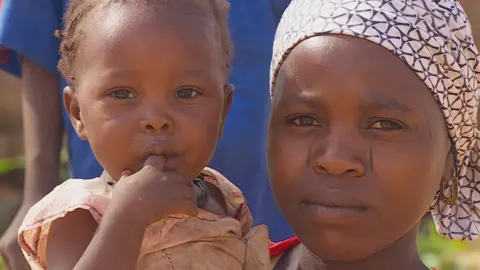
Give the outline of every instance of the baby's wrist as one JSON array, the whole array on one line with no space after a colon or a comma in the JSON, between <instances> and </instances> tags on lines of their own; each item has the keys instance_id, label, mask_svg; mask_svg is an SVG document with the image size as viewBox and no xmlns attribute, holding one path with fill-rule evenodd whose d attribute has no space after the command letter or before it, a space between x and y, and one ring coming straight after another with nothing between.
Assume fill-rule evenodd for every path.
<instances>
[{"instance_id":1,"label":"baby's wrist","mask_svg":"<svg viewBox=\"0 0 480 270\"><path fill-rule=\"evenodd\" d=\"M107 218L111 219L117 222L126 224L134 230L145 230L145 228L149 226L149 221L144 214L139 214L142 212L134 207L128 206L123 207L120 205L111 204L107 209L107 211L105 214L104 219Z\"/></svg>"}]
</instances>

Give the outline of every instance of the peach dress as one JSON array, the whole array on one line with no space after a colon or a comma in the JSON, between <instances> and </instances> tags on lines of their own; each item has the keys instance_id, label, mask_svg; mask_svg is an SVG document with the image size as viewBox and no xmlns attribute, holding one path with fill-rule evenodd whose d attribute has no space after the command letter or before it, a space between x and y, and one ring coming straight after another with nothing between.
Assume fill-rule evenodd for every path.
<instances>
[{"instance_id":1,"label":"peach dress","mask_svg":"<svg viewBox=\"0 0 480 270\"><path fill-rule=\"evenodd\" d=\"M161 269L175 269L179 270L190 269L206 270L227 269L231 270L240 269L249 269L256 270L269 269L269 244L267 228L263 225L252 227L252 217L240 190L219 173L211 169L207 168L202 172L206 175L205 180L217 186L225 197L228 210L228 216L220 216L201 209L197 217L189 217L185 215L172 215L165 219L153 224L146 229L136 269L140 270ZM96 178L91 180L71 179L60 185L30 209L19 231L19 243L28 262L33 270L48 269L46 262L46 248L50 226L54 221L63 217L68 213L80 209L88 210L96 221L100 222L111 199L113 187L102 178Z\"/></svg>"}]
</instances>

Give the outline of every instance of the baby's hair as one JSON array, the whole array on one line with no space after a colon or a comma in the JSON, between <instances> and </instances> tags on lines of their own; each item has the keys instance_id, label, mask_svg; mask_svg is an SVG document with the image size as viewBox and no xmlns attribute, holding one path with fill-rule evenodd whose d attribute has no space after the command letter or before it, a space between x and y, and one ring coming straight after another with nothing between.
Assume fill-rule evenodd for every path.
<instances>
[{"instance_id":1,"label":"baby's hair","mask_svg":"<svg viewBox=\"0 0 480 270\"><path fill-rule=\"evenodd\" d=\"M232 55L232 44L227 20L228 16L229 4L224 0L70 0L69 7L64 17L64 31L56 30L55 35L61 40L60 49L60 59L58 65L59 70L72 84L75 80L75 74L74 65L77 56L79 45L84 34L81 28L84 20L88 15L102 7L107 7L112 4L129 4L133 7L149 5L157 5L166 4L174 2L180 2L188 3L192 5L200 6L201 2L204 6L207 2L210 8L216 24L216 36L218 37L225 60L225 67L227 74L230 67L230 62Z\"/></svg>"}]
</instances>

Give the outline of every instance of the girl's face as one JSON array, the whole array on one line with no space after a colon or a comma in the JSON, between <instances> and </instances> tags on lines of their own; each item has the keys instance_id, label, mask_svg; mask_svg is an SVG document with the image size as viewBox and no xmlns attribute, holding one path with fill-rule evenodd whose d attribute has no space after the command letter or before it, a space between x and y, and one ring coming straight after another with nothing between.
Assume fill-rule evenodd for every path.
<instances>
[{"instance_id":1,"label":"girl's face","mask_svg":"<svg viewBox=\"0 0 480 270\"><path fill-rule=\"evenodd\" d=\"M314 254L325 260L358 260L379 252L414 230L434 199L442 177L450 178L452 170L449 140L441 111L429 90L411 69L396 56L385 49L371 42L346 36L325 35L308 39L295 47L283 64L276 81L276 86L268 135L268 163L273 191L284 214L306 247Z\"/></svg>"},{"instance_id":2,"label":"girl's face","mask_svg":"<svg viewBox=\"0 0 480 270\"><path fill-rule=\"evenodd\" d=\"M117 180L124 170L138 171L148 155L165 155L167 159L165 170L176 170L185 177L193 179L207 164L213 153L231 102L232 87L226 83L225 62L219 40L215 33L214 20L198 13L185 11L187 7L169 8L135 11L120 7L109 8L104 15L90 18L88 23L84 23L84 35L75 65L76 73L75 89L66 89L65 98L66 106L73 124L80 137L88 140L99 163Z\"/></svg>"}]
</instances>

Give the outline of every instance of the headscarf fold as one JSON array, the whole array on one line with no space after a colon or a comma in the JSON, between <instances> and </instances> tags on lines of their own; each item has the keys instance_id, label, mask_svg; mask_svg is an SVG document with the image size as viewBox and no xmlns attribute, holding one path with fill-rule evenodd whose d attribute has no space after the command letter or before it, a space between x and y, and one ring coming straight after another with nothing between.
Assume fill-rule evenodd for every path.
<instances>
[{"instance_id":1,"label":"headscarf fold","mask_svg":"<svg viewBox=\"0 0 480 270\"><path fill-rule=\"evenodd\" d=\"M285 12L280 23L275 37L273 57L271 68L271 93L273 98L277 74L283 62L293 48L305 39L322 34L336 34L347 35L365 39L380 45L392 52L409 66L432 92L443 112L452 143L452 152L455 162L455 171L450 182L439 190L431 206L431 212L439 233L453 239L468 240L477 239L480 229L480 133L477 129L477 111L480 82L480 57L474 42L469 21L463 9L457 1L453 0L294 0ZM441 194L457 199L452 204L446 203L441 199ZM455 181L458 185L458 190L454 188ZM458 197L454 196L453 192L458 192Z\"/></svg>"}]
</instances>

